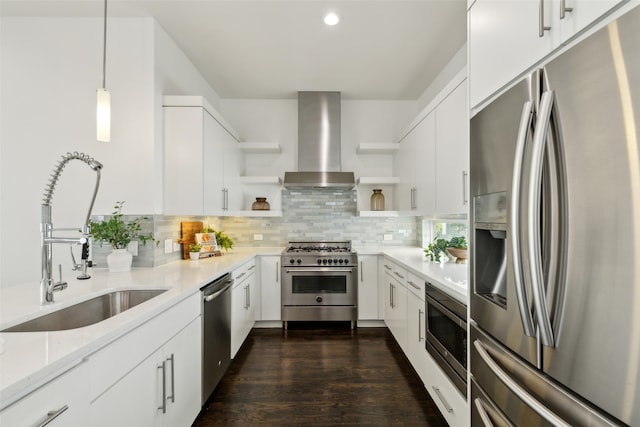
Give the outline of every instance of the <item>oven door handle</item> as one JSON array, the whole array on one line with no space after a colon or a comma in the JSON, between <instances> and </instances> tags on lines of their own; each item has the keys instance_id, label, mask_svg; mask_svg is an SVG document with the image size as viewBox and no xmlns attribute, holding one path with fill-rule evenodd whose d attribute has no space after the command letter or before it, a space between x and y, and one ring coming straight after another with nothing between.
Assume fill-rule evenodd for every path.
<instances>
[{"instance_id":1,"label":"oven door handle","mask_svg":"<svg viewBox=\"0 0 640 427\"><path fill-rule=\"evenodd\" d=\"M309 272L314 273L338 272L351 273L353 273L353 269L288 269L287 268L286 273L305 273Z\"/></svg>"},{"instance_id":2,"label":"oven door handle","mask_svg":"<svg viewBox=\"0 0 640 427\"><path fill-rule=\"evenodd\" d=\"M466 320L461 318L454 313L446 307L427 295L426 298L427 305L431 304L432 305L441 312L452 321L456 323L466 331L467 329L467 325ZM428 306L427 309L428 311Z\"/></svg>"}]
</instances>

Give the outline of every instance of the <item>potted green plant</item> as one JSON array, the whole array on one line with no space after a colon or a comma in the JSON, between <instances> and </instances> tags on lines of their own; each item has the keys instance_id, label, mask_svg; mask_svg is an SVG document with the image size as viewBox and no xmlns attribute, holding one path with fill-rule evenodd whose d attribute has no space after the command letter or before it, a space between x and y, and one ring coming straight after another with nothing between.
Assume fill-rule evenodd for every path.
<instances>
[{"instance_id":1,"label":"potted green plant","mask_svg":"<svg viewBox=\"0 0 640 427\"><path fill-rule=\"evenodd\" d=\"M190 259L193 260L198 260L200 256L200 251L202 247L200 244L196 243L191 243L193 244L189 244L189 251Z\"/></svg>"},{"instance_id":2,"label":"potted green plant","mask_svg":"<svg viewBox=\"0 0 640 427\"><path fill-rule=\"evenodd\" d=\"M441 238L436 238L433 243L428 246L424 251L425 255L429 257L431 261L439 262L443 261L442 255L451 254L451 256L456 257L456 263L462 263L466 262L468 245L465 236L456 236L448 240Z\"/></svg>"},{"instance_id":3,"label":"potted green plant","mask_svg":"<svg viewBox=\"0 0 640 427\"><path fill-rule=\"evenodd\" d=\"M146 217L138 217L126 223L123 219L122 208L125 202L116 201L111 217L107 220L98 222L94 221L90 221L90 236L94 238L102 248L103 243L107 243L112 246L113 251L107 258L107 262L110 272L130 271L132 262L132 254L127 251L128 244L135 240L139 240L144 246L149 241L154 241L152 233L144 233L140 221L149 219Z\"/></svg>"},{"instance_id":4,"label":"potted green plant","mask_svg":"<svg viewBox=\"0 0 640 427\"><path fill-rule=\"evenodd\" d=\"M217 244L219 248L224 249L226 253L227 252L231 249L232 249L235 243L231 238L222 231L217 231L215 232L216 240Z\"/></svg>"}]
</instances>

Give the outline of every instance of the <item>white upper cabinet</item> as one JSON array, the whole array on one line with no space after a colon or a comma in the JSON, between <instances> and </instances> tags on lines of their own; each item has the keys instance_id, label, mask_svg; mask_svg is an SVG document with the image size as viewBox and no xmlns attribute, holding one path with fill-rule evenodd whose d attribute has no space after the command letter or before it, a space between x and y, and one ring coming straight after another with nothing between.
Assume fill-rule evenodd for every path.
<instances>
[{"instance_id":1,"label":"white upper cabinet","mask_svg":"<svg viewBox=\"0 0 640 427\"><path fill-rule=\"evenodd\" d=\"M400 180L395 193L394 204L397 210L414 215L420 215L435 211L435 114L430 113L411 130L403 139L400 144L400 148L394 159L394 171Z\"/></svg>"},{"instance_id":2,"label":"white upper cabinet","mask_svg":"<svg viewBox=\"0 0 640 427\"><path fill-rule=\"evenodd\" d=\"M467 87L465 79L439 104L435 112L436 120L436 160L435 164L436 200L436 212L443 214L467 214L469 205L468 192L469 138Z\"/></svg>"},{"instance_id":3,"label":"white upper cabinet","mask_svg":"<svg viewBox=\"0 0 640 427\"><path fill-rule=\"evenodd\" d=\"M582 30L586 28L608 11L625 0L523 0L515 1L493 0L476 0L469 11L468 20L468 38L470 81L470 106L475 107L512 80L526 71Z\"/></svg>"},{"instance_id":4,"label":"white upper cabinet","mask_svg":"<svg viewBox=\"0 0 640 427\"><path fill-rule=\"evenodd\" d=\"M244 171L244 159L238 143L238 135L213 107L201 97L195 96L182 97L178 96L165 96L164 104L164 215L224 215L242 210L243 196L239 177Z\"/></svg>"}]
</instances>

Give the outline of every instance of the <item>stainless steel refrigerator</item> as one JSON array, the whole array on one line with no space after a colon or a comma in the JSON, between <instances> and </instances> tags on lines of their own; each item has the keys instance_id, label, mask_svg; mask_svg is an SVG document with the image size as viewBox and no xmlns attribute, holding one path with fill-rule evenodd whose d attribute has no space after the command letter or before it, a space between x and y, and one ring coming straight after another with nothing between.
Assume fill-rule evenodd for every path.
<instances>
[{"instance_id":1,"label":"stainless steel refrigerator","mask_svg":"<svg viewBox=\"0 0 640 427\"><path fill-rule=\"evenodd\" d=\"M629 425L640 426L640 42L640 7L636 7L603 29L596 32L522 80L475 115L471 121L471 189L473 194L470 272L470 352L472 425Z\"/></svg>"}]
</instances>

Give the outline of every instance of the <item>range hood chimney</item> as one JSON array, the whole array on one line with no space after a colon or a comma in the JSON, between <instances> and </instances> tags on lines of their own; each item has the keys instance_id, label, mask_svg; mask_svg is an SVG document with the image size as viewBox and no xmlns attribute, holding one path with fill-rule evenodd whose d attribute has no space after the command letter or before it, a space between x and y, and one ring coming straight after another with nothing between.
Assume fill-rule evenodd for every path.
<instances>
[{"instance_id":1,"label":"range hood chimney","mask_svg":"<svg viewBox=\"0 0 640 427\"><path fill-rule=\"evenodd\" d=\"M350 189L355 186L354 172L341 172L341 117L340 92L298 92L298 172L285 172L283 185L287 188L302 188L306 187L319 188L333 188Z\"/></svg>"}]
</instances>

